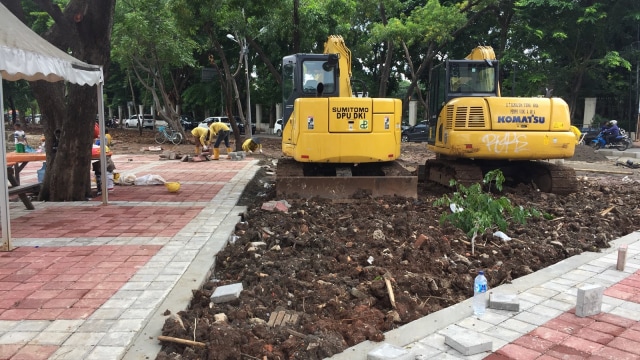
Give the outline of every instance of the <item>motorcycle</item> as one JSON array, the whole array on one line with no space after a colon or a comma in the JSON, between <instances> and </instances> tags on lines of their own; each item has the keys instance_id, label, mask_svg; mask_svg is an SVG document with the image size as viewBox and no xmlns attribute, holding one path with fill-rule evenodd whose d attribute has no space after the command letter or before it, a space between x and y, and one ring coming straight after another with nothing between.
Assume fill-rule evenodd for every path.
<instances>
[{"instance_id":1,"label":"motorcycle","mask_svg":"<svg viewBox=\"0 0 640 360\"><path fill-rule=\"evenodd\" d=\"M114 128L112 129L118 128L117 118L112 118L110 119L106 119L105 122L105 126L108 128Z\"/></svg>"},{"instance_id":2,"label":"motorcycle","mask_svg":"<svg viewBox=\"0 0 640 360\"><path fill-rule=\"evenodd\" d=\"M604 132L600 132L596 138L591 141L590 146L595 150L607 148L615 148L620 151L623 151L627 149L631 146L631 142L628 136L624 130L620 129L620 134L610 143L606 143L606 136Z\"/></svg>"}]
</instances>

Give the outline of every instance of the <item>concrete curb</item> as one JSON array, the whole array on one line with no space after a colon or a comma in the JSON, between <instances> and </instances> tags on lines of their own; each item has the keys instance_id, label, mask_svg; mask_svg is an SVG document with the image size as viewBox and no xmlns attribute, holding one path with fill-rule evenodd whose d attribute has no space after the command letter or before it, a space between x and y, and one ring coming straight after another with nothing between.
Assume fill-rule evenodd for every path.
<instances>
[{"instance_id":1,"label":"concrete curb","mask_svg":"<svg viewBox=\"0 0 640 360\"><path fill-rule=\"evenodd\" d=\"M147 360L157 355L161 349L161 343L156 339L161 333L165 321L167 317L164 313L167 309L174 314L185 309L193 298L192 290L201 288L211 277L215 264L215 256L227 243L230 236L235 229L235 225L242 220L240 214L246 211L246 207L234 207L223 220L198 253L187 269L163 301L151 316L142 330L138 332L131 345L122 358L124 360ZM207 272L202 269L209 269Z\"/></svg>"}]
</instances>

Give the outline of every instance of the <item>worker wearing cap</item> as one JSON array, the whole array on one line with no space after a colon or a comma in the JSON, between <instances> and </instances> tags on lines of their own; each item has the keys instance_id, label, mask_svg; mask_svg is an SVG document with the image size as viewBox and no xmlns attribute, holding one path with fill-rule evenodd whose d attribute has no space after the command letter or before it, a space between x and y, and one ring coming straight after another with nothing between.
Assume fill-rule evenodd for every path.
<instances>
[{"instance_id":1,"label":"worker wearing cap","mask_svg":"<svg viewBox=\"0 0 640 360\"><path fill-rule=\"evenodd\" d=\"M262 149L261 142L259 138L249 138L243 142L242 147L243 151L250 153L258 151L262 154Z\"/></svg>"},{"instance_id":2,"label":"worker wearing cap","mask_svg":"<svg viewBox=\"0 0 640 360\"><path fill-rule=\"evenodd\" d=\"M199 127L195 127L191 132L193 136L192 142L195 146L195 155L199 155L202 149L206 151L208 146L210 146L211 142L211 130L208 128Z\"/></svg>"},{"instance_id":3,"label":"worker wearing cap","mask_svg":"<svg viewBox=\"0 0 640 360\"><path fill-rule=\"evenodd\" d=\"M227 149L227 153L230 154L232 150L229 143L229 137L230 131L229 127L225 124L221 122L214 122L209 125L209 129L213 135L217 136L216 140L213 146L214 154L213 160L219 160L220 150L219 152L219 147L222 141L224 140Z\"/></svg>"}]
</instances>

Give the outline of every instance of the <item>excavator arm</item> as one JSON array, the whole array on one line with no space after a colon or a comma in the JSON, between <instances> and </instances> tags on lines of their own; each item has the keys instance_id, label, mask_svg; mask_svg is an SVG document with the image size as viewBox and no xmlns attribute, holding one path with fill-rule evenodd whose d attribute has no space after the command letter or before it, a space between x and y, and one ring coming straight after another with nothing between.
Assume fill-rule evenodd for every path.
<instances>
[{"instance_id":1,"label":"excavator arm","mask_svg":"<svg viewBox=\"0 0 640 360\"><path fill-rule=\"evenodd\" d=\"M341 96L346 96L350 97L352 93L351 80L352 75L351 66L351 53L344 42L342 36L336 35L330 35L324 46L324 54L338 54L339 68L341 72L346 72L346 74L339 74L339 88Z\"/></svg>"}]
</instances>

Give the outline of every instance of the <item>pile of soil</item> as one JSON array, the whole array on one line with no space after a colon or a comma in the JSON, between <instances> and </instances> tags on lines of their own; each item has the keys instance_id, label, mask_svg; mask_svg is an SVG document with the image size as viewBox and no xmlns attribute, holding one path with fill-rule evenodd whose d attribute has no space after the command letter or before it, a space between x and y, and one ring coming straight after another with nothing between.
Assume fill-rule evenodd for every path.
<instances>
[{"instance_id":1,"label":"pile of soil","mask_svg":"<svg viewBox=\"0 0 640 360\"><path fill-rule=\"evenodd\" d=\"M195 290L188 310L167 316L162 335L203 342L204 348L166 342L156 359L323 359L365 340L383 341L385 332L471 297L474 276L483 269L492 288L586 251L596 252L608 247L610 241L638 229L640 222L640 199L637 182L622 181L622 175L604 172L578 176L580 192L564 196L542 193L523 185L505 190L503 194L512 204L535 208L547 215L520 224L509 219L505 233L512 238L508 242L492 235L496 228L477 237L473 253L469 237L461 230L438 220L450 209L432 204L450 190L444 188L420 186L418 199L399 198L330 200L277 199L273 187L276 161L280 156L280 139L263 138L262 167L243 194L240 204L249 207L236 228L237 240L217 254L215 272L202 289ZM401 164L411 170L432 156L423 144L403 144ZM211 303L210 297L218 286L241 283L244 289L237 300L218 304ZM572 161L614 168L610 160L585 146L579 146ZM268 210L262 206L269 201L281 201L288 211ZM391 285L396 305L391 302L387 282Z\"/></svg>"}]
</instances>

